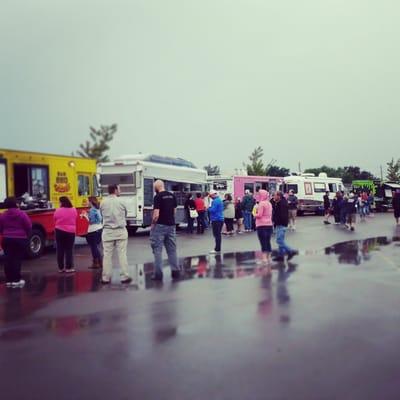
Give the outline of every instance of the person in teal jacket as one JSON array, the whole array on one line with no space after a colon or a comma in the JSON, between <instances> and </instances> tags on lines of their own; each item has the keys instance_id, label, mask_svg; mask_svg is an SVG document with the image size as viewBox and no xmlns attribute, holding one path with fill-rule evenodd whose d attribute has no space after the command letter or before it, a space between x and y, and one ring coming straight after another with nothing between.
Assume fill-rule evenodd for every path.
<instances>
[{"instance_id":1,"label":"person in teal jacket","mask_svg":"<svg viewBox=\"0 0 400 400\"><path fill-rule=\"evenodd\" d=\"M224 211L223 203L221 199L216 191L211 191L209 196L211 197L212 201L211 205L208 209L214 238L215 238L215 249L210 251L210 254L217 254L221 252L222 233L222 229L224 221L223 209Z\"/></svg>"}]
</instances>

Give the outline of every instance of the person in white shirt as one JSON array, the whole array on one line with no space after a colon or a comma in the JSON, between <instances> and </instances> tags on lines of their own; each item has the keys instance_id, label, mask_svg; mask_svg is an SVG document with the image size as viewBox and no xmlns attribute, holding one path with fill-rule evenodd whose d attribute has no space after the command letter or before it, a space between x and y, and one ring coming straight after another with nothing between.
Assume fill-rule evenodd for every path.
<instances>
[{"instance_id":1,"label":"person in white shirt","mask_svg":"<svg viewBox=\"0 0 400 400\"><path fill-rule=\"evenodd\" d=\"M121 283L128 283L132 282L132 278L128 275L127 247L128 239L128 233L126 227L126 219L127 211L126 207L119 198L120 192L118 185L109 185L108 189L109 195L101 202L100 209L103 219L103 228L102 237L104 253L103 260L103 266L102 283L107 284L111 283L112 267L112 259L114 247L117 251L121 271Z\"/></svg>"}]
</instances>

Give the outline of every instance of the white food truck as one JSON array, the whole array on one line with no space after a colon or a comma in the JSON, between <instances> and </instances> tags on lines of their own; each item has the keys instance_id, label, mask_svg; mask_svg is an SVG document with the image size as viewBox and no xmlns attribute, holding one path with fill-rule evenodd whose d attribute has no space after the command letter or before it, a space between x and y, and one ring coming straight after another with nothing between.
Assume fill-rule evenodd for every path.
<instances>
[{"instance_id":1,"label":"white food truck","mask_svg":"<svg viewBox=\"0 0 400 400\"><path fill-rule=\"evenodd\" d=\"M317 176L305 172L304 174L285 177L282 184L280 186L280 191L287 193L292 189L298 199L298 213L301 214L305 212L313 212L318 214L323 211L323 197L328 190L330 199L331 201L334 197L336 192L345 190L342 180L339 178L334 178L328 177L326 173L321 173Z\"/></svg>"},{"instance_id":2,"label":"white food truck","mask_svg":"<svg viewBox=\"0 0 400 400\"><path fill-rule=\"evenodd\" d=\"M98 169L99 178L103 197L108 195L107 187L111 184L118 184L121 191L121 197L128 209L127 222L127 228L132 234L140 227L144 228L151 225L154 193L153 185L155 180L161 179L165 182L166 190L174 193L177 198L178 206L176 216L176 225L185 221L184 203L188 194L200 192L204 193L207 189L207 171L196 168L191 162L178 158L166 157L148 154L139 154L122 156L112 161L99 164Z\"/></svg>"}]
</instances>

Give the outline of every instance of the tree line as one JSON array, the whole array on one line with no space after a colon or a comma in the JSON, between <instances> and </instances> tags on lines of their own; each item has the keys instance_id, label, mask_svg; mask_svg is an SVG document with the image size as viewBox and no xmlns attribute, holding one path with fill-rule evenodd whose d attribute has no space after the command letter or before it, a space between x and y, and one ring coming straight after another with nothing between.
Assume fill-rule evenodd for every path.
<instances>
[{"instance_id":1,"label":"tree line","mask_svg":"<svg viewBox=\"0 0 400 400\"><path fill-rule=\"evenodd\" d=\"M110 148L110 144L117 130L117 123L110 125L101 125L99 129L90 126L90 138L80 145L77 154L82 157L95 159L99 162L110 161L107 153ZM249 156L248 161L242 165L246 170L248 175L259 176L272 176L283 177L289 175L290 169L282 166L278 166L275 159L271 159L268 163L264 163L264 151L262 147L258 145ZM327 176L341 178L346 185L355 180L371 180L378 179L372 172L361 169L359 166L347 166L334 168L323 164L321 167L312 168L308 168L303 171L305 173L314 173L317 177L320 172L327 173ZM400 182L400 158L396 161L393 157L387 164L387 170L386 179L390 181ZM210 176L220 175L221 171L219 166L209 164L203 167Z\"/></svg>"},{"instance_id":2,"label":"tree line","mask_svg":"<svg viewBox=\"0 0 400 400\"><path fill-rule=\"evenodd\" d=\"M247 162L243 163L248 175L259 176L273 176L282 177L290 175L290 169L276 164L277 161L273 159L266 163L264 161L264 152L261 146L257 146L249 156ZM326 173L328 177L334 177L341 178L345 184L349 184L355 180L377 180L378 178L371 172L352 165L348 166L334 168L323 164L321 167L309 168L305 169L302 173L312 173L317 176L321 173ZM396 161L393 157L387 164L387 170L386 179L390 181L400 182L400 158ZM209 175L220 175L220 170L219 166L213 166L209 165L204 167L207 171Z\"/></svg>"}]
</instances>

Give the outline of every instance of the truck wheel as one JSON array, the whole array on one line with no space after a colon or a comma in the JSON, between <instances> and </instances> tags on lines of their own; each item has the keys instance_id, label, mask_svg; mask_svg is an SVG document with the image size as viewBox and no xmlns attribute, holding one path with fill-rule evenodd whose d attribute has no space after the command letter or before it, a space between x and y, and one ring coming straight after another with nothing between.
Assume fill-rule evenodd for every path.
<instances>
[{"instance_id":1,"label":"truck wheel","mask_svg":"<svg viewBox=\"0 0 400 400\"><path fill-rule=\"evenodd\" d=\"M44 251L45 245L45 240L43 232L39 229L35 228L32 231L30 236L28 240L27 252L27 256L30 258L36 258L41 256Z\"/></svg>"},{"instance_id":2,"label":"truck wheel","mask_svg":"<svg viewBox=\"0 0 400 400\"><path fill-rule=\"evenodd\" d=\"M131 226L133 227L129 227L127 228L129 236L134 236L136 233L138 229L138 227L136 226Z\"/></svg>"}]
</instances>

